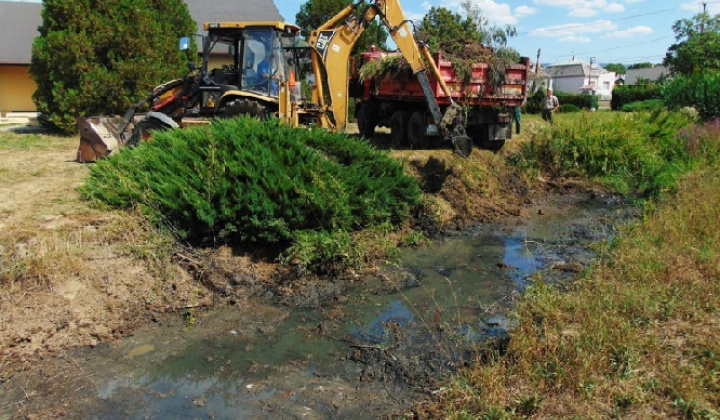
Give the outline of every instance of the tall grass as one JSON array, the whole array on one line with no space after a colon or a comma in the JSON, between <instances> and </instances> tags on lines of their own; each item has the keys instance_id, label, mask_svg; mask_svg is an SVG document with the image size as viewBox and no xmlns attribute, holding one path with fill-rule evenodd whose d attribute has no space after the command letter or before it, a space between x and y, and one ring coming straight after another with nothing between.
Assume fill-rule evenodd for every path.
<instances>
[{"instance_id":1,"label":"tall grass","mask_svg":"<svg viewBox=\"0 0 720 420\"><path fill-rule=\"evenodd\" d=\"M676 135L677 131L691 122L685 114L658 111L653 113L622 115L615 115L610 118L594 113L584 113L580 117L571 119L558 117L555 125L545 127L532 133L530 142L524 144L515 162L522 167L531 168L556 177L579 177L597 180L623 193L644 193L653 195L673 188L680 176L692 167L692 161L688 151L686 139Z\"/></svg>"},{"instance_id":2,"label":"tall grass","mask_svg":"<svg viewBox=\"0 0 720 420\"><path fill-rule=\"evenodd\" d=\"M717 419L720 415L720 218L720 166L717 161L719 132L714 125L684 129L679 134L687 146L686 152L694 156L690 162L696 170L676 183L677 192L659 205L649 201L645 218L639 225L627 228L612 246L605 247L599 262L579 279L560 290L537 280L517 307L519 323L504 354L495 354L487 364L480 363L458 376L441 396L442 408L449 418L683 418Z\"/></svg>"}]
</instances>

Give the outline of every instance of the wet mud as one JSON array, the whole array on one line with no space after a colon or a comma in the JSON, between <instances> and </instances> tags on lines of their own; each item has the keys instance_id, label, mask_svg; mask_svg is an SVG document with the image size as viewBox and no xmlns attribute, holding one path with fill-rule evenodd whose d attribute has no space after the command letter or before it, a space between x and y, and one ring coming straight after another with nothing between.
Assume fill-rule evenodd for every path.
<instances>
[{"instance_id":1,"label":"wet mud","mask_svg":"<svg viewBox=\"0 0 720 420\"><path fill-rule=\"evenodd\" d=\"M530 206L530 217L512 219L503 224L485 224L458 231L437 233L427 247L404 251L399 260L367 273L351 273L347 279L293 279L303 283L292 296L241 277L236 283L250 291L251 299L238 299L233 305L206 310L188 308L181 314L169 315L139 329L132 337L66 352L61 356L39 363L36 369L16 375L0 386L0 418L147 419L187 418L346 419L433 416L411 412L415 402L433 398L433 393L456 369L481 360L488 347L501 350L513 325L512 310L515 301L533 281L563 282L576 276L593 262L595 243L612 240L619 226L632 221L638 214L631 206L611 196L588 194L568 194L548 197Z\"/></svg>"}]
</instances>

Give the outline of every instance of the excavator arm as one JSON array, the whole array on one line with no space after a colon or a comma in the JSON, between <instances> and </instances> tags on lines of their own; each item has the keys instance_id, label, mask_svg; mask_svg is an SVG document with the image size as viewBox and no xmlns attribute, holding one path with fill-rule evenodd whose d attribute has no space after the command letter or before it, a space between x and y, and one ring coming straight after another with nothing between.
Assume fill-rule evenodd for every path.
<instances>
[{"instance_id":1,"label":"excavator arm","mask_svg":"<svg viewBox=\"0 0 720 420\"><path fill-rule=\"evenodd\" d=\"M464 114L461 106L452 102L451 94L444 82L427 46L417 42L408 20L405 19L399 0L377 0L372 4L368 5L360 15L354 13L362 2L350 5L311 33L309 42L313 49L313 69L317 82L314 99L325 112L321 117L321 126L340 131L345 130L347 123L348 97L348 66L351 50L359 38L377 16L388 30L403 56L407 60L423 89L430 111L444 138L450 141L457 152L464 156L468 156L472 148L472 140L465 134ZM432 72L446 95L451 101L451 105L443 116L426 74L428 70ZM323 80L327 81L328 92L327 99L324 91ZM330 120L327 112L331 113L334 121Z\"/></svg>"}]
</instances>

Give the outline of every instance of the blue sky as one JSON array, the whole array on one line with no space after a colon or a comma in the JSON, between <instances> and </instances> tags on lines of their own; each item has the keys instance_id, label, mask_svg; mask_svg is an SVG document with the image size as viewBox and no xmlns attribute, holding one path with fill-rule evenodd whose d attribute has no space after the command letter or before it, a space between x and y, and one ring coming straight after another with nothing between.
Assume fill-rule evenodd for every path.
<instances>
[{"instance_id":1,"label":"blue sky","mask_svg":"<svg viewBox=\"0 0 720 420\"><path fill-rule=\"evenodd\" d=\"M678 19L689 18L702 11L703 1L679 0L472 0L492 22L500 27L509 24L516 26L518 35L510 40L507 44L534 61L540 48L542 63L556 63L570 60L574 56L581 61L603 63L617 62L627 64L642 62L660 63L670 45L675 41L672 26ZM442 6L460 13L462 0L400 0L407 18L419 21L432 6ZM294 23L296 14L305 0L273 0L286 21ZM711 15L720 14L720 0L704 0Z\"/></svg>"},{"instance_id":2,"label":"blue sky","mask_svg":"<svg viewBox=\"0 0 720 420\"><path fill-rule=\"evenodd\" d=\"M600 63L620 62L626 64L641 62L660 63L670 45L675 41L672 26L678 19L689 18L702 11L702 1L679 0L472 0L493 23L500 26L510 24L516 27L518 35L510 40L507 44L534 61L541 48L541 63L556 63L570 60L573 56L588 63L594 56L594 61ZM432 6L442 6L459 13L462 0L400 0L407 18L419 21ZM274 0L282 16L289 22L294 22L297 13L304 0ZM711 15L720 14L720 0L704 0Z\"/></svg>"}]
</instances>

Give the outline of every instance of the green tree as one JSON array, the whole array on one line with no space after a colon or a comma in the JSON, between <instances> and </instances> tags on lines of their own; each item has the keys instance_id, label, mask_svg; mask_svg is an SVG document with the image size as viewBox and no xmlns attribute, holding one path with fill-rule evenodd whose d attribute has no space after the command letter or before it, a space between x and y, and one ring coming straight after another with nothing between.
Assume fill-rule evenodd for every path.
<instances>
[{"instance_id":1,"label":"green tree","mask_svg":"<svg viewBox=\"0 0 720 420\"><path fill-rule=\"evenodd\" d=\"M444 7L432 7L424 17L421 23L418 37L429 45L432 50L437 50L441 42L450 41L462 41L475 42L492 47L497 51L498 55L509 61L516 61L521 56L517 51L506 46L508 38L516 35L516 30L511 24L503 28L493 26L478 6L468 0L461 4L465 17Z\"/></svg>"},{"instance_id":2,"label":"green tree","mask_svg":"<svg viewBox=\"0 0 720 420\"><path fill-rule=\"evenodd\" d=\"M653 63L649 62L640 62L642 63L637 63L629 65L627 68L628 69L640 69L651 68L655 65Z\"/></svg>"},{"instance_id":3,"label":"green tree","mask_svg":"<svg viewBox=\"0 0 720 420\"><path fill-rule=\"evenodd\" d=\"M626 66L620 63L609 63L605 66L605 70L609 71L610 72L614 72L617 74L625 74L627 70Z\"/></svg>"},{"instance_id":4,"label":"green tree","mask_svg":"<svg viewBox=\"0 0 720 420\"><path fill-rule=\"evenodd\" d=\"M45 0L42 12L43 22L39 29L40 35L34 40L29 73L38 86L33 96L43 123L69 133L76 131L75 122L77 116L120 113L130 104L147 95L151 88L169 79L176 78L183 72L189 59L195 57L196 51L195 45L188 51L179 51L178 38L195 33L196 27L185 4L176 0Z\"/></svg>"},{"instance_id":5,"label":"green tree","mask_svg":"<svg viewBox=\"0 0 720 420\"><path fill-rule=\"evenodd\" d=\"M296 23L301 29L304 36L308 37L310 33L324 23L351 4L353 0L309 0L301 5L300 9L295 18ZM388 33L375 19L358 40L353 50L355 52L360 52L369 50L370 45L375 44L379 49L386 50ZM356 13L362 13L365 9L361 7Z\"/></svg>"},{"instance_id":6,"label":"green tree","mask_svg":"<svg viewBox=\"0 0 720 420\"><path fill-rule=\"evenodd\" d=\"M487 17L483 15L481 8L476 4L470 0L465 0L461 5L468 18L474 25L475 32L479 34L477 41L485 45L491 46L495 48L501 48L506 47L508 38L516 36L517 32L515 27L511 25L507 25L504 27L498 27L492 24Z\"/></svg>"},{"instance_id":7,"label":"green tree","mask_svg":"<svg viewBox=\"0 0 720 420\"><path fill-rule=\"evenodd\" d=\"M463 18L459 13L455 13L448 9L443 7L432 7L423 18L418 33L418 37L429 45L432 50L437 50L440 42L450 40L460 41L460 40L481 42L483 35L478 31L476 23L469 17Z\"/></svg>"},{"instance_id":8,"label":"green tree","mask_svg":"<svg viewBox=\"0 0 720 420\"><path fill-rule=\"evenodd\" d=\"M670 67L671 74L678 74L689 75L715 69L720 69L720 15L711 16L705 12L696 15L691 19L682 19L677 21L672 28L675 33L676 43L670 46L663 63Z\"/></svg>"},{"instance_id":9,"label":"green tree","mask_svg":"<svg viewBox=\"0 0 720 420\"><path fill-rule=\"evenodd\" d=\"M692 107L696 109L700 117L706 121L718 118L720 115L720 70L714 69L707 71L699 72L687 75L683 74L678 75L671 80L665 87L664 92L664 99L667 106L672 109L676 109L684 107Z\"/></svg>"}]
</instances>

